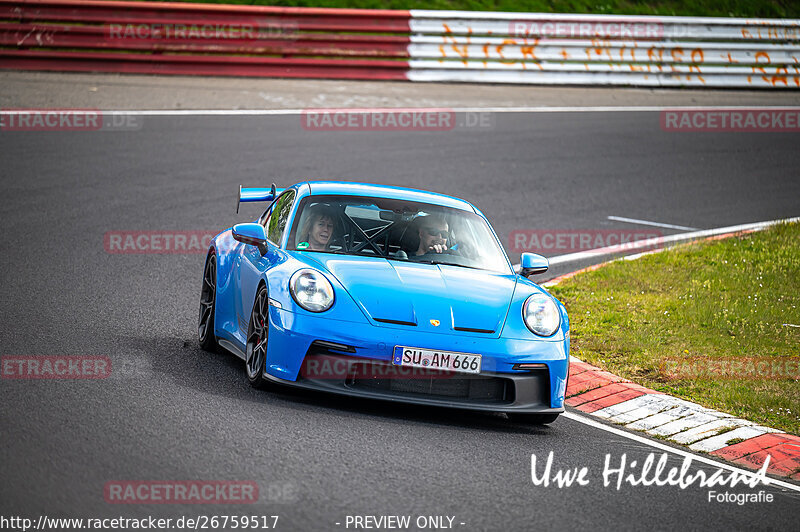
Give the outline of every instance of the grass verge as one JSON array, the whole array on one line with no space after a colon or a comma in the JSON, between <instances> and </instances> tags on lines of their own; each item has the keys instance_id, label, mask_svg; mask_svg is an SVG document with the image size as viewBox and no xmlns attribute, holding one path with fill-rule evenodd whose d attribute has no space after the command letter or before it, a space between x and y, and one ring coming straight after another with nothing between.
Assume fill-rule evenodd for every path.
<instances>
[{"instance_id":1,"label":"grass verge","mask_svg":"<svg viewBox=\"0 0 800 532\"><path fill-rule=\"evenodd\" d=\"M800 435L800 385L798 363L800 359L800 273L800 223L777 225L767 230L718 241L695 243L630 261L616 261L597 270L575 276L550 289L567 306L571 321L572 353L580 359L652 388L765 425ZM770 378L753 378L753 368L765 368L764 361L772 368L783 368L783 376L774 372Z\"/></svg>"},{"instance_id":2,"label":"grass verge","mask_svg":"<svg viewBox=\"0 0 800 532\"><path fill-rule=\"evenodd\" d=\"M705 16L737 17L800 18L800 4L794 0L594 0L202 0L195 3L207 3L315 7L362 8L393 9L425 9L561 13Z\"/></svg>"}]
</instances>

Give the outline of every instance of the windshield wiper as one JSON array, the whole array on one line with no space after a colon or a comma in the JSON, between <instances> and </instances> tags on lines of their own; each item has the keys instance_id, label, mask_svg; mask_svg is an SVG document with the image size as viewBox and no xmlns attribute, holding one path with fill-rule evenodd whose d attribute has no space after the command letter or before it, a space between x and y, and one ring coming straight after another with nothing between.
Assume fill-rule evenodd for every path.
<instances>
[{"instance_id":1,"label":"windshield wiper","mask_svg":"<svg viewBox=\"0 0 800 532\"><path fill-rule=\"evenodd\" d=\"M296 249L288 249L288 251L299 251L303 252L308 251L319 253L334 254L345 254L345 252L341 250L320 250L302 249L298 249L294 248Z\"/></svg>"},{"instance_id":2,"label":"windshield wiper","mask_svg":"<svg viewBox=\"0 0 800 532\"><path fill-rule=\"evenodd\" d=\"M420 263L436 265L448 265L452 266L463 267L473 269L483 270L483 268L478 267L459 263L455 263L434 259L427 260L413 261Z\"/></svg>"}]
</instances>

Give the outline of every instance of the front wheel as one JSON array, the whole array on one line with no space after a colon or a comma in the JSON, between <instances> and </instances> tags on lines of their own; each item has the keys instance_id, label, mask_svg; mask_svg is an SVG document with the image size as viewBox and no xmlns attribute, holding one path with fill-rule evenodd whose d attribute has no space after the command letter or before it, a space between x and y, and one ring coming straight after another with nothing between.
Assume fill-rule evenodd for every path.
<instances>
[{"instance_id":1,"label":"front wheel","mask_svg":"<svg viewBox=\"0 0 800 532\"><path fill-rule=\"evenodd\" d=\"M558 413L539 414L533 413L507 413L508 417L513 421L529 424L538 425L546 425L554 422L559 417Z\"/></svg>"},{"instance_id":2,"label":"front wheel","mask_svg":"<svg viewBox=\"0 0 800 532\"><path fill-rule=\"evenodd\" d=\"M269 325L268 316L268 295L266 287L262 286L257 293L250 319L246 347L246 369L249 382L253 387L262 388L267 383L264 375Z\"/></svg>"}]
</instances>

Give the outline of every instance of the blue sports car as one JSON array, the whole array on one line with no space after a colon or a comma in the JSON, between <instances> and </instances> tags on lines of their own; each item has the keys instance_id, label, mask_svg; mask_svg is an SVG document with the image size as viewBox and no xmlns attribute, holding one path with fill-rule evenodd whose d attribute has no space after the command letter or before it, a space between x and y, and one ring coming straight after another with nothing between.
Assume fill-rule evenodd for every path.
<instances>
[{"instance_id":1,"label":"blue sports car","mask_svg":"<svg viewBox=\"0 0 800 532\"><path fill-rule=\"evenodd\" d=\"M255 222L238 224L213 238L204 267L198 331L201 348L214 351L220 346L244 359L249 382L258 388L270 382L375 399L507 413L510 417L538 424L553 422L563 410L569 364L569 323L564 305L526 277L548 270L546 258L525 252L517 274L484 214L466 201L434 193L387 186L324 181L299 183L289 188L240 188L239 202L265 202L270 205Z\"/></svg>"}]
</instances>

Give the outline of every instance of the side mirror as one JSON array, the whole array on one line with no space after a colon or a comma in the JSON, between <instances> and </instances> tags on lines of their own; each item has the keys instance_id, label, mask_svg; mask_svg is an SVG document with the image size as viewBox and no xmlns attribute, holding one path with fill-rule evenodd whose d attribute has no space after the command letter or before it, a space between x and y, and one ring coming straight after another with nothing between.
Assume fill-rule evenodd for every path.
<instances>
[{"instance_id":1,"label":"side mirror","mask_svg":"<svg viewBox=\"0 0 800 532\"><path fill-rule=\"evenodd\" d=\"M526 277L532 275L544 273L549 269L549 261L544 256L532 253L521 253L521 265L519 274Z\"/></svg>"},{"instance_id":2,"label":"side mirror","mask_svg":"<svg viewBox=\"0 0 800 532\"><path fill-rule=\"evenodd\" d=\"M267 254L268 248L266 234L263 226L257 223L242 223L234 226L232 230L232 235L234 239L245 244L257 246L262 255Z\"/></svg>"}]
</instances>

